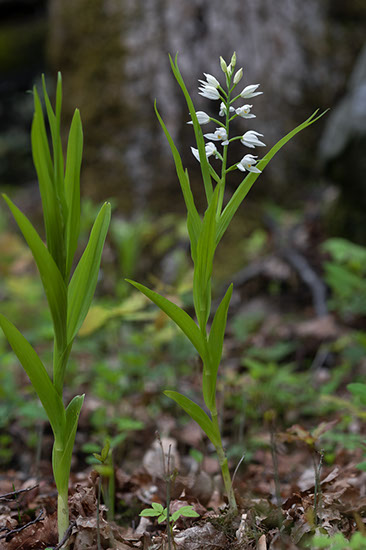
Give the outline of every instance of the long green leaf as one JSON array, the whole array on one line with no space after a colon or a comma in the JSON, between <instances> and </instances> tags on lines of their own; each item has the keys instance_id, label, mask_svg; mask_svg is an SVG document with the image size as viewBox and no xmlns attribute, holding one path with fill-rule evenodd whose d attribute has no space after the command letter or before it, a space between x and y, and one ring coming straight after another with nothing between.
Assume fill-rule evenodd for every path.
<instances>
[{"instance_id":1,"label":"long green leaf","mask_svg":"<svg viewBox=\"0 0 366 550\"><path fill-rule=\"evenodd\" d=\"M57 393L43 364L34 349L13 324L4 316L0 313L0 325L9 343L28 376L46 412L55 435L62 432L65 422L65 413L61 398Z\"/></svg>"},{"instance_id":2,"label":"long green leaf","mask_svg":"<svg viewBox=\"0 0 366 550\"><path fill-rule=\"evenodd\" d=\"M228 289L219 306L214 317L208 340L209 359L203 373L203 394L207 396L205 400L206 404L211 411L215 405L215 400L217 376L218 370L222 355L224 337L226 326L228 310L233 290L233 285L231 284Z\"/></svg>"},{"instance_id":3,"label":"long green leaf","mask_svg":"<svg viewBox=\"0 0 366 550\"><path fill-rule=\"evenodd\" d=\"M222 213L218 224L217 231L216 242L218 244L225 232L231 220L247 194L260 174L256 173L249 173L236 190ZM316 110L309 118L281 139L265 156L256 166L262 171L265 167L274 156L292 137L321 118L327 111L325 111L316 117L319 110Z\"/></svg>"},{"instance_id":4,"label":"long green leaf","mask_svg":"<svg viewBox=\"0 0 366 550\"><path fill-rule=\"evenodd\" d=\"M197 422L207 436L211 441L216 448L220 443L220 435L216 433L216 431L211 420L201 407L191 400L185 396L177 392L168 390L163 393L172 399L180 405L191 418Z\"/></svg>"},{"instance_id":5,"label":"long green leaf","mask_svg":"<svg viewBox=\"0 0 366 550\"><path fill-rule=\"evenodd\" d=\"M64 168L60 129L61 121L60 123L61 116L62 94L62 83L61 74L59 71L57 80L56 97L56 113L53 111L47 90L44 75L42 75L42 81L43 91L52 139L54 168L54 182L56 193L64 208Z\"/></svg>"},{"instance_id":6,"label":"long green leaf","mask_svg":"<svg viewBox=\"0 0 366 550\"><path fill-rule=\"evenodd\" d=\"M127 279L125 280L127 281L140 291L159 307L164 313L169 316L184 333L192 343L200 355L203 360L205 356L205 352L200 331L198 327L194 321L187 313L172 302L141 284L131 280Z\"/></svg>"},{"instance_id":7,"label":"long green leaf","mask_svg":"<svg viewBox=\"0 0 366 550\"><path fill-rule=\"evenodd\" d=\"M65 194L67 209L66 236L66 268L65 279L68 280L70 273L74 256L77 246L80 224L80 172L82 159L83 143L83 134L81 121L79 112L76 108L71 124L68 141L67 152L65 176Z\"/></svg>"},{"instance_id":8,"label":"long green leaf","mask_svg":"<svg viewBox=\"0 0 366 550\"><path fill-rule=\"evenodd\" d=\"M216 215L219 187L217 185L208 208L205 213L201 232L197 244L197 253L195 263L193 286L194 304L197 317L201 330L205 329L210 312L211 306L211 277L213 266L213 261L216 245Z\"/></svg>"},{"instance_id":9,"label":"long green leaf","mask_svg":"<svg viewBox=\"0 0 366 550\"><path fill-rule=\"evenodd\" d=\"M37 174L42 202L47 245L50 253L62 273L64 268L63 224L62 215L56 191L53 184L54 174L46 133L41 103L36 89L34 87L34 98L35 112L32 125L31 134L32 152L34 164Z\"/></svg>"},{"instance_id":10,"label":"long green leaf","mask_svg":"<svg viewBox=\"0 0 366 550\"><path fill-rule=\"evenodd\" d=\"M50 309L53 321L56 339L59 349L64 349L66 342L65 326L67 297L65 284L60 272L51 255L31 223L27 218L6 195L3 195L27 243L31 250L39 271Z\"/></svg>"},{"instance_id":11,"label":"long green leaf","mask_svg":"<svg viewBox=\"0 0 366 550\"><path fill-rule=\"evenodd\" d=\"M69 344L73 340L85 318L90 306L96 287L100 266L102 252L110 221L111 213L111 208L109 203L105 203L100 210L93 226L87 246L76 268L69 285L68 290L68 307L67 330L67 340Z\"/></svg>"},{"instance_id":12,"label":"long green leaf","mask_svg":"<svg viewBox=\"0 0 366 550\"><path fill-rule=\"evenodd\" d=\"M79 396L75 396L66 409L66 422L61 441L55 441L52 457L54 475L57 488L60 493L64 493L68 486L72 454L80 412L84 399L84 395Z\"/></svg>"},{"instance_id":13,"label":"long green leaf","mask_svg":"<svg viewBox=\"0 0 366 550\"><path fill-rule=\"evenodd\" d=\"M199 236L201 228L201 220L195 205L194 200L189 181L188 172L184 170L180 155L175 145L173 140L168 131L166 126L159 113L155 101L154 106L156 115L168 141L174 160L177 174L181 187L188 214L188 219L187 224L191 242L192 252L192 257L194 256L195 250L195 246Z\"/></svg>"},{"instance_id":14,"label":"long green leaf","mask_svg":"<svg viewBox=\"0 0 366 550\"><path fill-rule=\"evenodd\" d=\"M199 153L200 163L207 201L208 204L210 204L213 192L213 188L210 173L209 163L206 156L205 149L205 143L201 127L198 122L195 109L178 67L177 58L176 54L174 63L170 55L169 56L170 62L173 73L184 94L188 106L192 121L197 145Z\"/></svg>"}]
</instances>

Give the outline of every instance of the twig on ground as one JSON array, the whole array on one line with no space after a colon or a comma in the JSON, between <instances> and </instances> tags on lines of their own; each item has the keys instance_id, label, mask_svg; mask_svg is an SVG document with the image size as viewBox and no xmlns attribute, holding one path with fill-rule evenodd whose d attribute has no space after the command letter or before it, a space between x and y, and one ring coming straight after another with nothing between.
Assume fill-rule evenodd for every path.
<instances>
[{"instance_id":1,"label":"twig on ground","mask_svg":"<svg viewBox=\"0 0 366 550\"><path fill-rule=\"evenodd\" d=\"M17 490L7 493L0 495L0 500L11 501L15 499L16 499L19 494L28 492L38 487L38 484L35 485L24 489Z\"/></svg>"},{"instance_id":2,"label":"twig on ground","mask_svg":"<svg viewBox=\"0 0 366 550\"><path fill-rule=\"evenodd\" d=\"M20 527L14 529L8 530L5 528L3 529L8 531L4 535L0 535L0 539L6 539L11 536L11 535L16 534L22 531L31 525L32 525L42 520L44 511L42 510L41 510L38 515L35 519Z\"/></svg>"},{"instance_id":3,"label":"twig on ground","mask_svg":"<svg viewBox=\"0 0 366 550\"><path fill-rule=\"evenodd\" d=\"M65 533L62 539L56 546L52 547L48 547L47 550L60 550L65 543L70 537L72 532L72 530L76 523L77 522L73 521L71 522L70 522L69 526L65 532Z\"/></svg>"}]
</instances>

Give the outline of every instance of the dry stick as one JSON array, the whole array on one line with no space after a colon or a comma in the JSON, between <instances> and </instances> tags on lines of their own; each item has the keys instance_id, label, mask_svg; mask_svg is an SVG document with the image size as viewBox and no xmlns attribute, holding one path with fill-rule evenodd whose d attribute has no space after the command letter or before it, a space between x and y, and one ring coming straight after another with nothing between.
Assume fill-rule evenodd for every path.
<instances>
[{"instance_id":1,"label":"dry stick","mask_svg":"<svg viewBox=\"0 0 366 550\"><path fill-rule=\"evenodd\" d=\"M167 464L167 469L165 462L165 455L160 435L157 431L156 436L158 440L162 452L163 472L166 483L166 499L167 521L167 526L168 546L168 550L173 550L171 545L173 539L174 548L176 548L172 535L170 521L170 496L171 482L170 467L171 449L171 445L169 445Z\"/></svg>"},{"instance_id":2,"label":"dry stick","mask_svg":"<svg viewBox=\"0 0 366 550\"><path fill-rule=\"evenodd\" d=\"M9 530L4 534L0 536L0 539L6 539L10 536L14 534L16 534L22 531L31 525L35 524L43 519L42 517L44 512L45 511L41 510L36 518L28 523L21 527L10 530ZM4 528L5 531L8 528Z\"/></svg>"},{"instance_id":3,"label":"dry stick","mask_svg":"<svg viewBox=\"0 0 366 550\"><path fill-rule=\"evenodd\" d=\"M324 454L324 450L320 450L319 455L320 453L319 465L316 464L315 454L313 454L313 459L315 476L314 491L314 518L315 526L317 526L317 512L319 504L321 497L320 474L321 472Z\"/></svg>"},{"instance_id":4,"label":"dry stick","mask_svg":"<svg viewBox=\"0 0 366 550\"><path fill-rule=\"evenodd\" d=\"M50 547L46 549L49 550L60 550L65 543L69 538L71 536L72 530L76 523L77 522L71 521L62 539L55 547Z\"/></svg>"},{"instance_id":5,"label":"dry stick","mask_svg":"<svg viewBox=\"0 0 366 550\"><path fill-rule=\"evenodd\" d=\"M0 500L11 501L15 498L16 499L19 494L31 491L39 486L39 484L37 484L28 488L22 489L21 489L0 495ZM14 498L9 498L12 497Z\"/></svg>"},{"instance_id":6,"label":"dry stick","mask_svg":"<svg viewBox=\"0 0 366 550\"><path fill-rule=\"evenodd\" d=\"M97 546L98 550L101 550L101 546L100 527L100 506L101 488L102 480L101 482L102 477L100 473L99 474L98 484L97 499L97 526L96 524L97 530Z\"/></svg>"}]
</instances>

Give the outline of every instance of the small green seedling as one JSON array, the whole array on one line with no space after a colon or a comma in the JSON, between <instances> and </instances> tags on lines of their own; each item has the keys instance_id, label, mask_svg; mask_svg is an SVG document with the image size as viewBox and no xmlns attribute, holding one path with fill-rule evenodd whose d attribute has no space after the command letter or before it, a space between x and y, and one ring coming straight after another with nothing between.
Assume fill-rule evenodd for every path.
<instances>
[{"instance_id":1,"label":"small green seedling","mask_svg":"<svg viewBox=\"0 0 366 550\"><path fill-rule=\"evenodd\" d=\"M163 522L167 520L167 508L165 508L159 503L153 502L151 508L143 509L139 516L146 517L157 517L158 524ZM194 510L192 505L188 505L180 508L173 513L169 518L169 523L174 525L175 522L181 517L199 517L199 514Z\"/></svg>"},{"instance_id":2,"label":"small green seedling","mask_svg":"<svg viewBox=\"0 0 366 550\"><path fill-rule=\"evenodd\" d=\"M235 72L236 58L235 52L229 65L220 57L220 65L224 74L225 88L213 75L205 74L206 81L201 81L200 94L207 99L220 102L218 115L221 120L202 111L196 112L178 67L177 60L170 59L172 71L185 97L190 114L198 149L191 147L194 157L199 161L207 203L207 208L202 219L196 207L187 171L184 167L179 153L155 105L156 114L171 148L187 211L187 225L191 247L191 254L194 266L193 285L193 298L196 321L182 309L164 297L137 282L129 281L171 318L193 344L200 356L203 364L202 391L205 409L189 398L175 391L164 391L165 395L176 401L201 427L216 448L231 512L238 513L226 455L222 443L217 409L216 386L219 366L221 362L228 310L233 288L231 284L213 316L211 310L211 288L213 265L215 252L233 217L256 180L273 157L292 137L318 120L324 113L319 115L317 110L304 122L289 133L270 149L262 159L257 160L257 156L246 154L232 165L228 164L228 150L232 142L239 140L244 147L251 149L264 146L261 134L251 129L239 136L230 137L230 124L234 119L251 120L255 117L247 100L261 94L258 84L248 85L237 95L233 93L243 75L242 68ZM235 169L246 175L228 202L224 206L226 176ZM203 135L201 126L214 122L217 130ZM222 165L219 173L209 162L208 158L214 158ZM244 99L244 105L234 107L234 103ZM222 153L216 148L216 143L222 147Z\"/></svg>"},{"instance_id":3,"label":"small green seedling","mask_svg":"<svg viewBox=\"0 0 366 550\"><path fill-rule=\"evenodd\" d=\"M79 110L75 110L69 133L65 165L60 131L61 123L62 85L59 73L56 94L56 110L52 108L43 77L43 91L52 143L52 155L49 145L41 102L36 87L33 91L35 112L32 125L31 136L33 159L37 174L42 203L46 240L46 245L29 220L5 194L4 197L31 251L38 268L52 318L54 336L53 359L53 373L52 378L34 348L8 319L0 313L0 325L9 343L27 374L40 400L50 422L54 436L52 459L53 472L58 494L58 534L61 542L69 525L68 498L68 485L72 453L80 411L85 395L76 395L66 407L63 402L64 377L73 343L89 309L96 287L103 248L110 220L110 204L104 203L93 225L88 243L73 273L72 268L75 253L77 249L80 224L80 173L83 144L83 134Z\"/></svg>"}]
</instances>

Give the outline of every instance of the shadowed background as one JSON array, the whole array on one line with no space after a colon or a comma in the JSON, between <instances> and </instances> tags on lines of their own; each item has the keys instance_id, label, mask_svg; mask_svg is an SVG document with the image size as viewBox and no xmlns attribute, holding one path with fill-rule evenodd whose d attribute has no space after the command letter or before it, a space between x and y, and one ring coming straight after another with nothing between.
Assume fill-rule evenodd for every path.
<instances>
[{"instance_id":1,"label":"shadowed background","mask_svg":"<svg viewBox=\"0 0 366 550\"><path fill-rule=\"evenodd\" d=\"M201 98L197 92L197 81L205 71L221 78L219 55L229 61L233 51L237 51L238 67L244 67L244 77L239 87L258 82L264 94L251 101L257 118L252 121L236 120L232 130L240 134L251 128L263 133L265 142L269 147L318 108L332 108L325 119L297 137L274 160L251 192L250 201L259 197L281 201L281 206L301 206L305 200L310 209L324 203L328 213L329 231L364 243L363 214L366 203L365 189L366 75L366 54L362 56L366 16L366 5L363 1L313 0L229 0L10 0L0 2L1 15L0 32L1 109L0 150L1 155L0 186L36 184L30 151L29 129L32 115L32 95L26 93L45 71L50 90L54 84L57 70L61 70L64 84L64 120L69 122L74 106L80 108L84 128L85 142L82 185L84 194L98 200L115 196L121 212L136 213L149 209L158 214L174 209L184 209L168 146L153 111L153 101L157 97L158 106L190 172L195 192L202 198L198 164L189 152L193 141L192 128L184 124L189 118L182 94L171 73L167 54L179 52L179 66L197 108L217 116L218 103ZM238 161L244 152L232 147L231 162ZM229 194L239 182L240 174L234 174L228 188Z\"/></svg>"}]
</instances>

